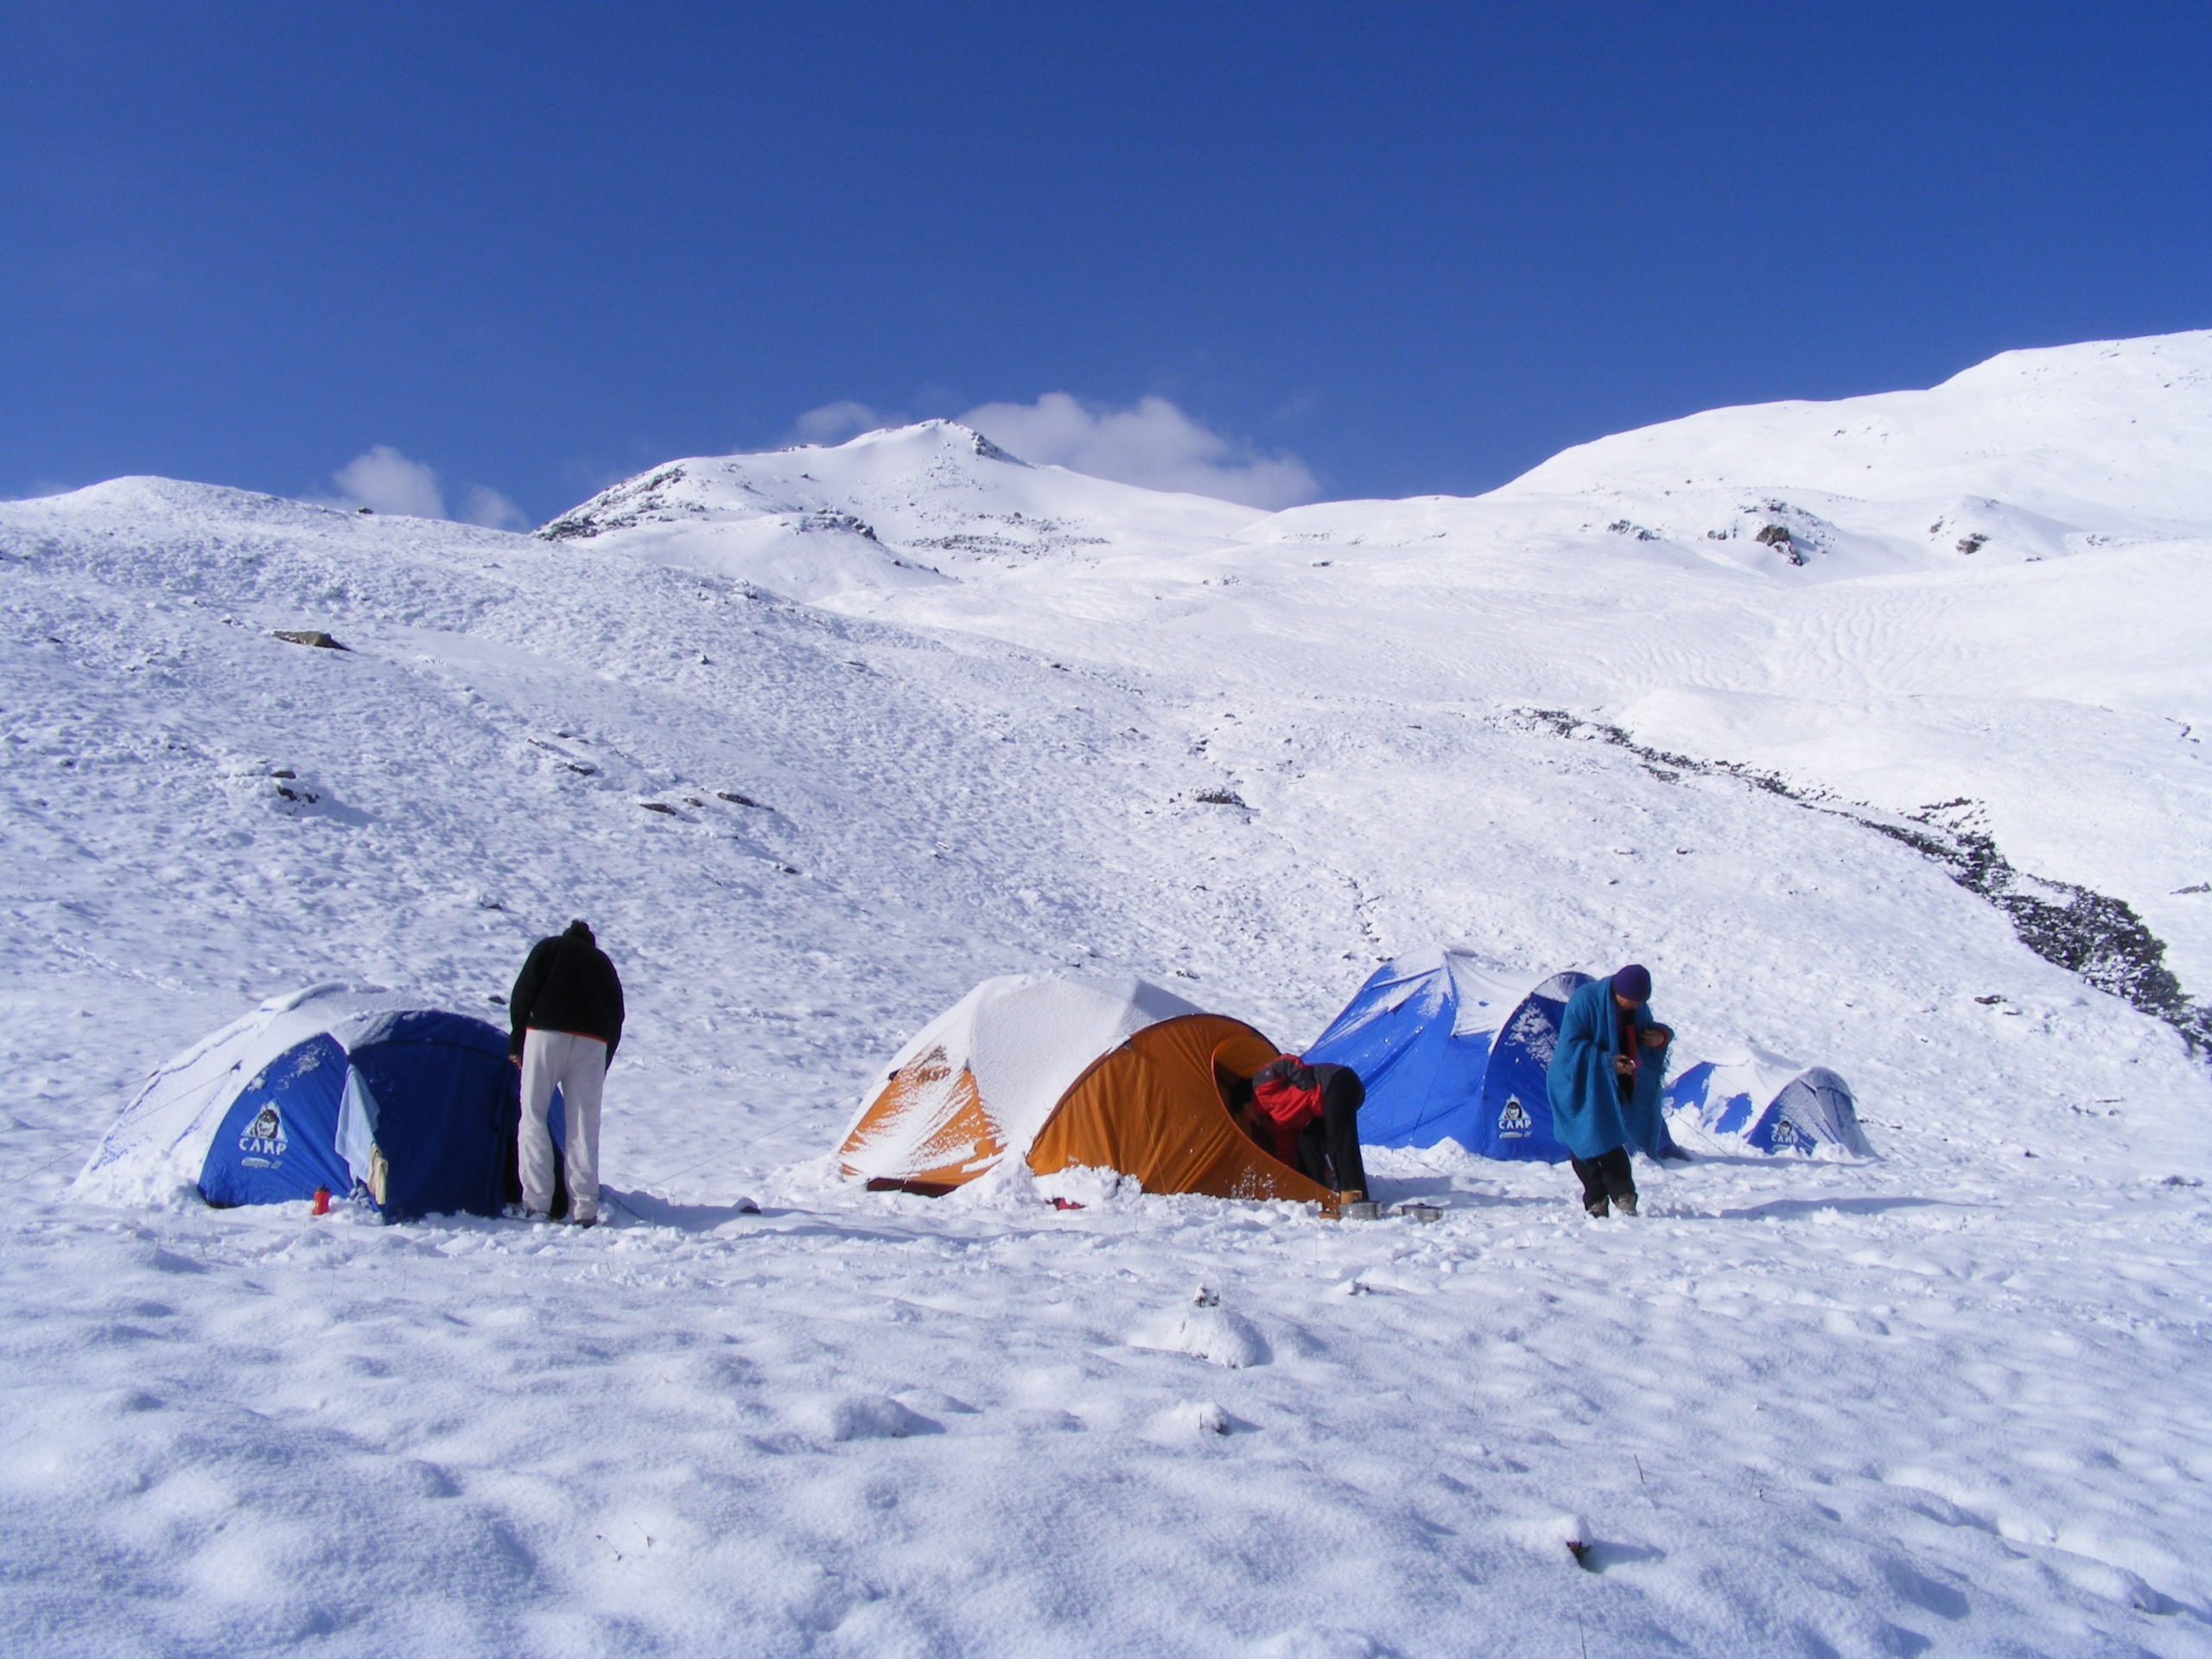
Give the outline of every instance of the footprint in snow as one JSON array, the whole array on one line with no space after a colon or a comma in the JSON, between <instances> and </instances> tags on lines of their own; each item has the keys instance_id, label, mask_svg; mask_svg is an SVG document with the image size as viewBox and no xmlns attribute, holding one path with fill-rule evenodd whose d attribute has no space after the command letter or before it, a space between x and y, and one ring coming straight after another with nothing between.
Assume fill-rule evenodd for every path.
<instances>
[{"instance_id":1,"label":"footprint in snow","mask_svg":"<svg viewBox=\"0 0 2212 1659\"><path fill-rule=\"evenodd\" d=\"M1396 1659L1395 1652L1361 1633L1326 1625L1306 1625L1286 1630L1257 1643L1247 1650L1251 1659Z\"/></svg>"},{"instance_id":2,"label":"footprint in snow","mask_svg":"<svg viewBox=\"0 0 2212 1659\"><path fill-rule=\"evenodd\" d=\"M897 1439L943 1432L941 1425L886 1395L867 1395L816 1397L803 1402L791 1413L795 1425L812 1438L832 1444L861 1440Z\"/></svg>"}]
</instances>

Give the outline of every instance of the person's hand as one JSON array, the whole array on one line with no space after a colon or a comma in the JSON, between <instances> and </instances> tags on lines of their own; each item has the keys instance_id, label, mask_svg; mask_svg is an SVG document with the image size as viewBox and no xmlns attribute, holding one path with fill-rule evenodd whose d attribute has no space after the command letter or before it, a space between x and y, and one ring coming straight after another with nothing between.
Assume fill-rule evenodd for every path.
<instances>
[{"instance_id":1,"label":"person's hand","mask_svg":"<svg viewBox=\"0 0 2212 1659\"><path fill-rule=\"evenodd\" d=\"M1656 1025L1645 1029L1641 1034L1641 1040L1645 1047L1656 1048L1665 1046L1671 1039L1671 1031L1669 1027Z\"/></svg>"},{"instance_id":2,"label":"person's hand","mask_svg":"<svg viewBox=\"0 0 2212 1659\"><path fill-rule=\"evenodd\" d=\"M508 1063L520 1071L523 1063L521 1057L518 1055L509 1055Z\"/></svg>"},{"instance_id":3,"label":"person's hand","mask_svg":"<svg viewBox=\"0 0 2212 1659\"><path fill-rule=\"evenodd\" d=\"M1624 1077L1632 1075L1635 1066L1631 1058L1625 1055L1617 1055L1612 1057L1612 1066L1617 1074Z\"/></svg>"}]
</instances>

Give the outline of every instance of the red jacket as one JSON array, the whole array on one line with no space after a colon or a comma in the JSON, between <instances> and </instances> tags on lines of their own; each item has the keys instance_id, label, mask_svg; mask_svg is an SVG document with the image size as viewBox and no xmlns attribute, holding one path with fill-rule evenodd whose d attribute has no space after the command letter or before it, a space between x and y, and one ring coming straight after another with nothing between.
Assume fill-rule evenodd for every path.
<instances>
[{"instance_id":1,"label":"red jacket","mask_svg":"<svg viewBox=\"0 0 2212 1659\"><path fill-rule=\"evenodd\" d=\"M1294 1058L1283 1056L1263 1068L1253 1078L1255 1109L1268 1127L1274 1157L1294 1168L1297 1165L1297 1147L1301 1130L1323 1114L1322 1088L1312 1068Z\"/></svg>"}]
</instances>

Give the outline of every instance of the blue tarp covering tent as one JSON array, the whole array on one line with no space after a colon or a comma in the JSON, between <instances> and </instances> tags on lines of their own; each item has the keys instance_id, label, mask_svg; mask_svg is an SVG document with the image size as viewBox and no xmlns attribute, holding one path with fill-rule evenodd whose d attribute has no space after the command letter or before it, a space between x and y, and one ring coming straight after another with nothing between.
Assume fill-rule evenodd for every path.
<instances>
[{"instance_id":1,"label":"blue tarp covering tent","mask_svg":"<svg viewBox=\"0 0 2212 1659\"><path fill-rule=\"evenodd\" d=\"M80 1194L123 1201L158 1201L187 1185L217 1206L308 1198L319 1185L340 1195L358 1191L391 1217L461 1211L495 1216L503 1205L518 1118L518 1072L506 1059L506 1033L487 1022L393 995L326 985L275 999L159 1068L104 1139L77 1182Z\"/></svg>"},{"instance_id":2,"label":"blue tarp covering tent","mask_svg":"<svg viewBox=\"0 0 2212 1659\"><path fill-rule=\"evenodd\" d=\"M1542 977L1500 970L1463 951L1440 951L1398 958L1379 968L1306 1053L1306 1058L1348 1065L1360 1075L1368 1093L1359 1117L1362 1143L1380 1147L1430 1147L1447 1139L1483 1157L1560 1163L1569 1155L1554 1135L1544 1080L1566 1000L1591 976L1571 970Z\"/></svg>"},{"instance_id":3,"label":"blue tarp covering tent","mask_svg":"<svg viewBox=\"0 0 2212 1659\"><path fill-rule=\"evenodd\" d=\"M1679 1133L1738 1144L1764 1154L1819 1154L1824 1151L1862 1157L1874 1155L1858 1120L1854 1098L1846 1080L1827 1067L1808 1067L1755 1049L1740 1058L1700 1061L1684 1068L1666 1085L1662 1103Z\"/></svg>"}]
</instances>

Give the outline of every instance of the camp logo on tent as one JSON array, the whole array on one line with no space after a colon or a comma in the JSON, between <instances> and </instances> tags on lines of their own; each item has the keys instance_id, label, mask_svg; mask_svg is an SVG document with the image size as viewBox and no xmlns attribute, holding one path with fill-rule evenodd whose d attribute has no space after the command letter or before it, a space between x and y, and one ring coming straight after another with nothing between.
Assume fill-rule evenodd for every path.
<instances>
[{"instance_id":1,"label":"camp logo on tent","mask_svg":"<svg viewBox=\"0 0 2212 1659\"><path fill-rule=\"evenodd\" d=\"M1517 1096L1510 1096L1498 1117L1498 1131L1501 1136L1510 1138L1522 1138L1533 1134L1533 1122Z\"/></svg>"},{"instance_id":2,"label":"camp logo on tent","mask_svg":"<svg viewBox=\"0 0 2212 1659\"><path fill-rule=\"evenodd\" d=\"M1335 1207L1336 1195L1264 1152L1231 1115L1230 1101L1280 1050L1243 1021L1202 1012L1173 994L1139 981L1034 974L988 979L924 1028L894 1058L863 1100L838 1149L842 1171L874 1188L941 1197L1015 1160L1038 1176L1083 1168L1113 1172L1152 1193L1200 1193L1225 1198L1288 1199Z\"/></svg>"},{"instance_id":3,"label":"camp logo on tent","mask_svg":"<svg viewBox=\"0 0 2212 1659\"><path fill-rule=\"evenodd\" d=\"M281 1159L287 1149L281 1114L275 1105L264 1105L238 1141L241 1154L256 1155L264 1160Z\"/></svg>"}]
</instances>

